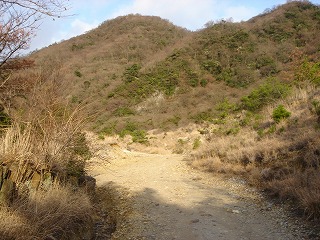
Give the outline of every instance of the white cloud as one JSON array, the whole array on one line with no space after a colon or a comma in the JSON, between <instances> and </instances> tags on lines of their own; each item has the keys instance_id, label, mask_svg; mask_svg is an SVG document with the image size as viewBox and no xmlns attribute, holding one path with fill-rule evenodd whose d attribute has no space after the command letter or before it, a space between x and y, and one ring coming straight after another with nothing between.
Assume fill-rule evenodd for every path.
<instances>
[{"instance_id":1,"label":"white cloud","mask_svg":"<svg viewBox=\"0 0 320 240\"><path fill-rule=\"evenodd\" d=\"M219 12L219 1L215 0L201 0L201 4L198 0L160 0L156 1L144 0L134 0L131 5L122 6L119 11L116 12L112 15L115 17L121 15L125 15L131 13L138 13L144 15L153 15L162 17L169 20L177 25L185 27L192 30L196 30L199 26L203 26L207 21L215 17Z\"/></svg>"},{"instance_id":2,"label":"white cloud","mask_svg":"<svg viewBox=\"0 0 320 240\"><path fill-rule=\"evenodd\" d=\"M82 34L98 26L99 22L95 21L92 23L85 22L79 19L75 19L75 20L71 22L70 27L71 28L67 31L58 31L56 35L55 36L51 38L51 43L60 41L63 39L68 39L75 36Z\"/></svg>"},{"instance_id":3,"label":"white cloud","mask_svg":"<svg viewBox=\"0 0 320 240\"><path fill-rule=\"evenodd\" d=\"M185 27L191 30L196 30L202 27L207 22L211 20L216 20L224 18L224 19L232 17L236 21L246 20L257 14L256 9L243 6L234 6L234 1L205 0L159 0L155 1L145 0L135 0L129 5L123 5L120 10L114 13L112 17L116 17L120 15L125 15L131 13L138 13L144 15L155 15L169 20L177 25Z\"/></svg>"},{"instance_id":4,"label":"white cloud","mask_svg":"<svg viewBox=\"0 0 320 240\"><path fill-rule=\"evenodd\" d=\"M79 19L76 19L70 22L63 21L59 22L59 21L46 20L40 27L35 38L31 42L30 48L27 52L47 46L56 42L59 42L84 33L98 26L99 22L98 21L88 22L83 21Z\"/></svg>"},{"instance_id":5,"label":"white cloud","mask_svg":"<svg viewBox=\"0 0 320 240\"><path fill-rule=\"evenodd\" d=\"M256 10L243 6L239 6L235 7L231 7L227 8L225 12L225 16L228 18L233 17L231 18L235 21L238 21L247 20L253 16L258 14L256 11Z\"/></svg>"},{"instance_id":6,"label":"white cloud","mask_svg":"<svg viewBox=\"0 0 320 240\"><path fill-rule=\"evenodd\" d=\"M98 23L97 22L89 23L82 21L78 19L74 20L71 24L72 30L73 28L74 33L79 33L77 34L82 33L88 31L96 27L97 27Z\"/></svg>"}]
</instances>

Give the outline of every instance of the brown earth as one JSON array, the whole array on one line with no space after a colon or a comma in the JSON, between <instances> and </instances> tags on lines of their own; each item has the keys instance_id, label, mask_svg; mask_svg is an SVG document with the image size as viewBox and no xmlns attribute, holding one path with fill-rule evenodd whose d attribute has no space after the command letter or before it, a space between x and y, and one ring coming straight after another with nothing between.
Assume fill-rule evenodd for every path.
<instances>
[{"instance_id":1,"label":"brown earth","mask_svg":"<svg viewBox=\"0 0 320 240\"><path fill-rule=\"evenodd\" d=\"M172 239L183 240L240 239L308 239L313 238L300 222L289 216L282 206L268 201L255 190L251 188L242 180L233 178L228 179L191 169L184 160L184 156L176 154L154 154L132 151L109 140L98 140L93 134L90 138L95 155L91 160L88 167L88 172L96 178L99 189L104 192L109 205L110 213L116 223L116 230L112 235L111 239L147 239L168 240ZM107 239L102 237L96 239Z\"/></svg>"}]
</instances>

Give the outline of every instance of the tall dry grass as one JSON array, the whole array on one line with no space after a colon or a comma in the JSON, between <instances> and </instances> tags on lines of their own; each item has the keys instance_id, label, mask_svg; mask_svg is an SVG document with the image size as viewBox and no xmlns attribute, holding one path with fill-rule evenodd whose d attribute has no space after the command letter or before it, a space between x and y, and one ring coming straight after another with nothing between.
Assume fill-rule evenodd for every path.
<instances>
[{"instance_id":1,"label":"tall dry grass","mask_svg":"<svg viewBox=\"0 0 320 240\"><path fill-rule=\"evenodd\" d=\"M12 119L12 125L2 131L0 135L0 164L11 171L10 180L14 183L16 195L8 205L2 204L0 208L0 239L78 239L82 238L89 239L90 229L92 225L92 204L87 193L80 189L77 184L80 177L85 175L84 167L85 162L90 156L89 148L87 147L85 138L82 132L86 119L83 114L80 106L72 108L68 105L58 95L61 74L53 66L51 70L41 68L32 70L32 76L36 76L36 82L31 90L24 93L24 98L9 102L14 105L6 105Z\"/></svg>"},{"instance_id":2,"label":"tall dry grass","mask_svg":"<svg viewBox=\"0 0 320 240\"><path fill-rule=\"evenodd\" d=\"M71 111L64 107L51 109L39 116L36 116L32 121L24 123L16 123L12 126L8 128L0 138L0 162L5 165L12 167L16 170L14 174L16 183L22 183L26 180L28 172L30 168L40 173L43 170L54 173L58 177L64 177L75 170L82 171L85 161L90 155L89 151L82 133L84 120L78 113L78 109Z\"/></svg>"},{"instance_id":3,"label":"tall dry grass","mask_svg":"<svg viewBox=\"0 0 320 240\"><path fill-rule=\"evenodd\" d=\"M75 192L72 188L60 185L56 185L48 190L41 190L31 194L23 195L16 199L10 208L2 207L0 210L1 225L0 223L0 238L4 240L12 240L61 239L77 239L76 236L80 238L79 234L84 235L90 233L92 222L91 213L92 215L92 206L90 201L88 195L80 191Z\"/></svg>"},{"instance_id":4,"label":"tall dry grass","mask_svg":"<svg viewBox=\"0 0 320 240\"><path fill-rule=\"evenodd\" d=\"M261 135L256 129L251 126L242 127L238 134L232 135L218 135L214 132L207 138L208 142L205 144L195 153L190 158L192 166L212 172L237 174L246 178L250 183L267 190L271 195L279 197L281 199L293 199L296 204L296 208L302 210L307 218L316 218L320 217L320 177L319 173L320 167L320 135L318 117L312 109L312 101L320 97L318 89L310 86L303 89L295 89L292 95L288 98L280 101L276 104L282 104L292 113L290 118L277 124L273 123L272 117L272 111L276 105L269 105L261 113L264 117L260 123L260 127L263 127L265 134Z\"/></svg>"}]
</instances>

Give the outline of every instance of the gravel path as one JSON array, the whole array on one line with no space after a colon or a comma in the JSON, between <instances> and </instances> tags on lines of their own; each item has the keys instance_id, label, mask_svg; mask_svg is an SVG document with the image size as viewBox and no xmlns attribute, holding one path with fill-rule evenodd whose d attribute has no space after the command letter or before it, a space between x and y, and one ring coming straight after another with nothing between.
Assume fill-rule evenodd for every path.
<instances>
[{"instance_id":1,"label":"gravel path","mask_svg":"<svg viewBox=\"0 0 320 240\"><path fill-rule=\"evenodd\" d=\"M257 193L240 180L232 179L227 180L191 169L186 163L181 155L167 155L149 154L124 150L119 147L113 147L112 150L100 148L97 156L92 159L88 168L89 173L96 178L98 187L104 187L105 191L113 195L109 203L115 207L118 220L116 232L112 235L112 239L126 240L124 239L171 240L175 239L179 240L248 239L309 239L304 234L298 222L294 222L287 217L283 209L266 201Z\"/></svg>"}]
</instances>

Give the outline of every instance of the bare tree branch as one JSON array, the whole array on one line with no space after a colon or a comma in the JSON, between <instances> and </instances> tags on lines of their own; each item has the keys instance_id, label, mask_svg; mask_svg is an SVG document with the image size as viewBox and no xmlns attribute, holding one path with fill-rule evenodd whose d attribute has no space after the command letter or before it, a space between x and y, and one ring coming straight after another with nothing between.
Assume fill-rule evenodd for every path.
<instances>
[{"instance_id":1,"label":"bare tree branch","mask_svg":"<svg viewBox=\"0 0 320 240\"><path fill-rule=\"evenodd\" d=\"M0 0L0 71L3 66L8 60L16 55L20 50L27 49L31 40L39 26L42 19L47 16L55 18L60 18L69 9L68 0Z\"/></svg>"},{"instance_id":2,"label":"bare tree branch","mask_svg":"<svg viewBox=\"0 0 320 240\"><path fill-rule=\"evenodd\" d=\"M42 19L46 17L59 18L65 16L64 13L69 9L68 0L0 0L0 107L3 107L4 103L8 103L12 97L16 95L31 84L30 81L22 79L11 79L11 73L16 70L32 66L33 62L28 60L16 59L18 55L19 51L27 49L31 40L34 36L36 31L40 25Z\"/></svg>"}]
</instances>

